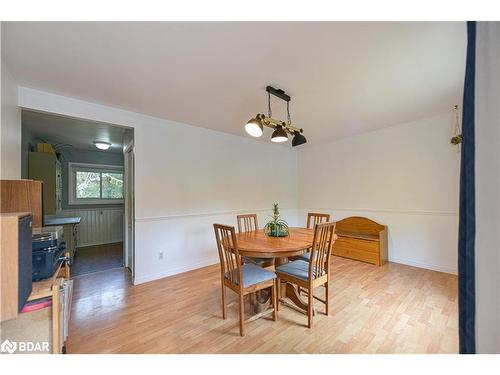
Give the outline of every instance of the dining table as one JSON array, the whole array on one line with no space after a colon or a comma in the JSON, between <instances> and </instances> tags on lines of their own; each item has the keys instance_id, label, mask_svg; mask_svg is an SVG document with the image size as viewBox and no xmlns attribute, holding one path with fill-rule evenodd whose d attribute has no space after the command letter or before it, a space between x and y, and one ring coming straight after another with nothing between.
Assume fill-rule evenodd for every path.
<instances>
[{"instance_id":1,"label":"dining table","mask_svg":"<svg viewBox=\"0 0 500 375\"><path fill-rule=\"evenodd\" d=\"M274 259L276 267L289 261L290 258L298 256L306 252L312 245L314 233L313 229L294 227L288 228L288 235L283 237L274 237L267 235L266 231L262 229L261 230L242 232L236 234L236 238L238 246L238 251L241 256L253 258L263 258ZM300 296L296 287L289 283L282 283L280 294L281 297L279 302L292 308L302 313L307 314L307 304ZM259 305L268 303L269 294L257 299ZM257 311L262 308L259 306L255 306Z\"/></svg>"}]
</instances>

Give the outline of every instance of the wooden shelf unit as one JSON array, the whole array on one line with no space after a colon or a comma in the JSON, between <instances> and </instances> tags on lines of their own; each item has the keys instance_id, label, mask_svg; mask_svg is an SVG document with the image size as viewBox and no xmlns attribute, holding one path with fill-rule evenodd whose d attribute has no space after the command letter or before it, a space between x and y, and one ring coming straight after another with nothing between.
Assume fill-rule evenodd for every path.
<instances>
[{"instance_id":1,"label":"wooden shelf unit","mask_svg":"<svg viewBox=\"0 0 500 375\"><path fill-rule=\"evenodd\" d=\"M336 222L336 233L338 237L332 248L332 253L335 255L366 262L381 266L387 262L388 254L388 227L364 217L349 217Z\"/></svg>"},{"instance_id":2,"label":"wooden shelf unit","mask_svg":"<svg viewBox=\"0 0 500 375\"><path fill-rule=\"evenodd\" d=\"M52 299L52 312L51 316L52 330L52 354L61 354L60 346L61 347L60 337L61 335L61 321L60 317L61 313L60 302L60 289L64 280L69 276L69 267L66 265L63 269L61 263L54 275L50 278L33 283L33 289L28 301L32 301L44 298L51 297Z\"/></svg>"},{"instance_id":3,"label":"wooden shelf unit","mask_svg":"<svg viewBox=\"0 0 500 375\"><path fill-rule=\"evenodd\" d=\"M61 289L65 280L69 280L70 272L66 261L64 265L61 263L52 277L37 282L33 282L32 287L32 292L28 298L28 302L48 298L52 299L52 306L43 308L39 310L20 314L15 318L1 323L2 336L14 340L40 341L40 331L42 331L43 341L47 340L51 344L52 354L61 354L61 330L63 329L61 322L63 312L61 308Z\"/></svg>"},{"instance_id":4,"label":"wooden shelf unit","mask_svg":"<svg viewBox=\"0 0 500 375\"><path fill-rule=\"evenodd\" d=\"M64 268L62 263L61 263L52 277L42 280L35 282L33 282L32 287L32 292L27 301L31 301L51 296L52 294L52 289L53 285L57 282L57 279L62 277L69 280L69 268L66 264Z\"/></svg>"}]
</instances>

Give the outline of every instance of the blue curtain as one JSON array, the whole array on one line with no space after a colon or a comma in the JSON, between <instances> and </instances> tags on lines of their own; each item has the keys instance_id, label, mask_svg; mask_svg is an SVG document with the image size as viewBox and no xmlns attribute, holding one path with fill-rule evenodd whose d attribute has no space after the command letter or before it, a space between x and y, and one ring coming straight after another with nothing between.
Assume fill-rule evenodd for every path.
<instances>
[{"instance_id":1,"label":"blue curtain","mask_svg":"<svg viewBox=\"0 0 500 375\"><path fill-rule=\"evenodd\" d=\"M459 225L458 260L459 284L459 346L461 354L472 354L476 353L475 342L475 165L475 129L475 67L476 33L476 22L470 20L467 24L467 35L468 39L465 81L463 101L462 134L462 142L460 176Z\"/></svg>"}]
</instances>

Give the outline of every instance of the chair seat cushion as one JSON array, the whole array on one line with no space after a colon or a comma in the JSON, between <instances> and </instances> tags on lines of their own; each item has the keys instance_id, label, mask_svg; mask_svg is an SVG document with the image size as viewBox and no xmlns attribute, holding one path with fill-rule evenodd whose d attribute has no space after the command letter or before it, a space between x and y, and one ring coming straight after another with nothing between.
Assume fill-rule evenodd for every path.
<instances>
[{"instance_id":1,"label":"chair seat cushion","mask_svg":"<svg viewBox=\"0 0 500 375\"><path fill-rule=\"evenodd\" d=\"M309 268L310 262L299 259L292 262L286 263L277 267L275 272L285 274L304 280L308 280L309 276ZM315 273L314 271L313 269L313 273Z\"/></svg>"},{"instance_id":2,"label":"chair seat cushion","mask_svg":"<svg viewBox=\"0 0 500 375\"><path fill-rule=\"evenodd\" d=\"M311 256L311 252L308 252L303 254L299 256L298 255L299 260L304 260L302 261L310 262Z\"/></svg>"},{"instance_id":3,"label":"chair seat cushion","mask_svg":"<svg viewBox=\"0 0 500 375\"><path fill-rule=\"evenodd\" d=\"M244 264L241 268L244 288L266 281L272 280L276 278L276 274L273 272L253 264ZM233 269L233 279L235 284L239 285L238 275L238 271ZM229 278L229 273L226 273L226 278L230 279Z\"/></svg>"},{"instance_id":4,"label":"chair seat cushion","mask_svg":"<svg viewBox=\"0 0 500 375\"><path fill-rule=\"evenodd\" d=\"M260 265L268 263L272 260L271 259L265 258L257 258L247 257L243 256L242 258L244 262L244 263L248 263L253 264Z\"/></svg>"}]
</instances>

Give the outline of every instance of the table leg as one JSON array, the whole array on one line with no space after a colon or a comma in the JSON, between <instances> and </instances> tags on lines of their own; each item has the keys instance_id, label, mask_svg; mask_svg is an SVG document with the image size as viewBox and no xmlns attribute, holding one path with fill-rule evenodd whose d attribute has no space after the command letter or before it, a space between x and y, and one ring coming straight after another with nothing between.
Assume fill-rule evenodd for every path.
<instances>
[{"instance_id":1,"label":"table leg","mask_svg":"<svg viewBox=\"0 0 500 375\"><path fill-rule=\"evenodd\" d=\"M275 261L275 267L277 267L288 262L288 258L284 257L285 258L277 258ZM283 297L284 296L286 296L286 284L288 283L283 282L280 284L280 288L279 295Z\"/></svg>"},{"instance_id":2,"label":"table leg","mask_svg":"<svg viewBox=\"0 0 500 375\"><path fill-rule=\"evenodd\" d=\"M271 291L269 288L265 288L267 289L260 290L255 293L255 301L256 299L255 308L255 313L259 313L268 309L271 302Z\"/></svg>"},{"instance_id":3,"label":"table leg","mask_svg":"<svg viewBox=\"0 0 500 375\"><path fill-rule=\"evenodd\" d=\"M271 303L271 292L270 287L262 290L257 291L248 295L250 307L253 314L257 314L268 309Z\"/></svg>"},{"instance_id":4,"label":"table leg","mask_svg":"<svg viewBox=\"0 0 500 375\"><path fill-rule=\"evenodd\" d=\"M287 297L298 307L306 312L308 304L304 302L298 294L296 287L289 283L286 283L286 297Z\"/></svg>"}]
</instances>

